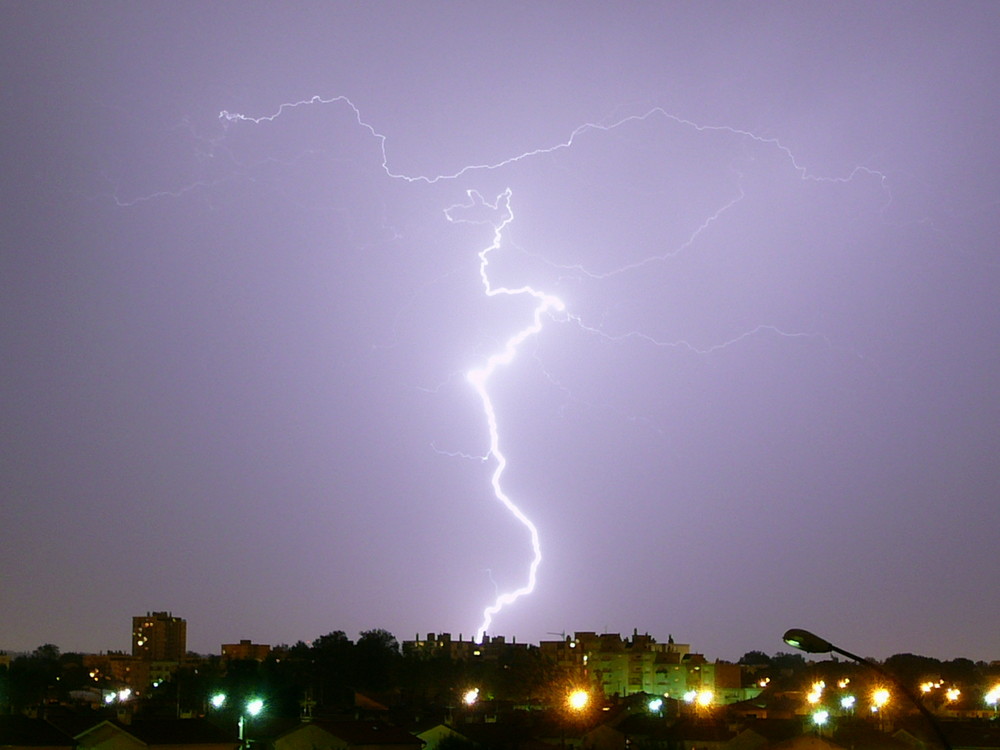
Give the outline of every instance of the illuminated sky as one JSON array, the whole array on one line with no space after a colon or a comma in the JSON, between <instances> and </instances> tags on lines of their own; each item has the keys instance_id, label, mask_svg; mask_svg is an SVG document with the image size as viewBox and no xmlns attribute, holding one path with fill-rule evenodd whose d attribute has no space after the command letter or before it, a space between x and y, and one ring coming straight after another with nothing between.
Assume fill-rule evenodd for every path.
<instances>
[{"instance_id":1,"label":"illuminated sky","mask_svg":"<svg viewBox=\"0 0 1000 750\"><path fill-rule=\"evenodd\" d=\"M671 636L716 659L784 649L784 629L806 626L851 651L880 658L906 651L944 658L999 659L1000 341L1000 167L994 77L1000 66L1000 5L993 3L480 3L6 3L0 7L3 137L0 369L0 648L126 649L131 615L164 609L187 619L190 648L208 654L241 637L272 644L382 627L404 640L434 630L472 637L495 594L525 585L532 554L528 531L493 497L489 431L482 401L467 377L531 321L539 296L485 293L481 253L491 288L529 288L563 301L487 380L506 466L502 488L537 527L542 551L536 591L498 612L489 632L534 642L576 629Z\"/></svg>"}]
</instances>

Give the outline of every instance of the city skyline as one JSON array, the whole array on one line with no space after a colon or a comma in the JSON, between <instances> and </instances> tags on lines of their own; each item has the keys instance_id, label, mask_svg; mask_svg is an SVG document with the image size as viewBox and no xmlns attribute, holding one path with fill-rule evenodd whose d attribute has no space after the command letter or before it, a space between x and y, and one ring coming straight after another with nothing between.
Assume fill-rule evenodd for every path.
<instances>
[{"instance_id":1,"label":"city skyline","mask_svg":"<svg viewBox=\"0 0 1000 750\"><path fill-rule=\"evenodd\" d=\"M709 653L699 648L693 639L675 638L674 633L668 632L665 636L635 627L627 631L618 632L580 629L550 634L536 641L527 641L501 633L489 633L479 640L468 634L441 630L409 634L398 633L375 627L365 628L354 634L335 628L310 638L300 637L292 641L252 640L236 634L209 650L186 647L187 619L170 611L148 610L146 614L132 616L131 648L106 647L91 651L66 648L57 643L40 643L28 649L10 649L0 642L0 653L11 655L32 653L41 647L54 645L63 653L106 654L130 654L133 658L157 661L181 661L187 653L203 657L241 653L256 654L251 658L261 661L271 649L288 648L302 643L311 647L317 639L339 632L352 642L366 633L384 630L394 637L402 651L407 644L418 649L443 644L460 647L457 653L466 654L467 648L480 644L534 646L597 640L609 637L628 642L659 644L681 654L696 655L710 661L735 663L748 654L762 653L772 657L781 654L803 656L806 660L817 661L840 658L833 654L804 654L786 641L773 651L763 647L751 647L736 657L721 656ZM927 653L913 654L945 662L969 657L961 654L945 657ZM999 654L996 658L970 659L976 663L1000 664ZM883 657L868 657L880 661L890 656L906 655L911 652L897 652Z\"/></svg>"},{"instance_id":2,"label":"city skyline","mask_svg":"<svg viewBox=\"0 0 1000 750\"><path fill-rule=\"evenodd\" d=\"M867 657L909 652L986 661L1000 652L996 512L1000 491L999 143L995 136L994 71L1000 67L1000 5L980 2L945 5L654 3L621 8L603 3L305 3L293 6L181 2L162 5L4 3L0 11L0 62L7 73L0 271L0 643L21 651L49 641L71 650L98 650L128 612L183 612L192 649L207 652L234 638L275 643L382 627L400 637L440 630L472 637L481 629L534 643L567 629L668 632L719 658L783 650L782 633L802 626Z\"/></svg>"}]
</instances>

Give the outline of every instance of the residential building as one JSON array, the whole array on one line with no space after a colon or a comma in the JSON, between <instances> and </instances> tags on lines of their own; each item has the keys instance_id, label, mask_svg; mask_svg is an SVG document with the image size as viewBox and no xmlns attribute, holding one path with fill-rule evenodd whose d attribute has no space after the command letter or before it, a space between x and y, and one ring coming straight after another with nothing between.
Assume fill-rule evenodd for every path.
<instances>
[{"instance_id":1,"label":"residential building","mask_svg":"<svg viewBox=\"0 0 1000 750\"><path fill-rule=\"evenodd\" d=\"M255 644L248 640L241 640L236 644L223 644L221 647L221 655L224 660L247 660L264 661L268 656L271 650L270 645L260 644Z\"/></svg>"},{"instance_id":2,"label":"residential building","mask_svg":"<svg viewBox=\"0 0 1000 750\"><path fill-rule=\"evenodd\" d=\"M175 617L169 612L149 612L144 616L132 617L132 655L143 660L154 661L182 661L186 653L186 622L183 618Z\"/></svg>"}]
</instances>

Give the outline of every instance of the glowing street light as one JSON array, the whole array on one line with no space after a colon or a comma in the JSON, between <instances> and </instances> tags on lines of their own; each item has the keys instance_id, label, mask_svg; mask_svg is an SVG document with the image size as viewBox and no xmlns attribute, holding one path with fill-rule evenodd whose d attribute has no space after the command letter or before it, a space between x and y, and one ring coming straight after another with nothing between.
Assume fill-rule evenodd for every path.
<instances>
[{"instance_id":1,"label":"glowing street light","mask_svg":"<svg viewBox=\"0 0 1000 750\"><path fill-rule=\"evenodd\" d=\"M588 692L582 689L578 689L571 692L567 698L567 704L570 709L578 712L583 710L588 705L590 697Z\"/></svg>"},{"instance_id":2,"label":"glowing street light","mask_svg":"<svg viewBox=\"0 0 1000 750\"><path fill-rule=\"evenodd\" d=\"M259 698L252 698L245 706L245 711L241 713L238 723L239 737L240 744L243 746L249 746L249 740L245 739L245 733L246 717L253 718L260 714L264 706L263 700Z\"/></svg>"},{"instance_id":3,"label":"glowing street light","mask_svg":"<svg viewBox=\"0 0 1000 750\"><path fill-rule=\"evenodd\" d=\"M218 693L213 695L210 699L210 703L214 709L221 709L225 704L227 696L222 693Z\"/></svg>"},{"instance_id":4,"label":"glowing street light","mask_svg":"<svg viewBox=\"0 0 1000 750\"><path fill-rule=\"evenodd\" d=\"M890 694L888 690L884 688L876 688L872 694L872 702L874 707L880 710L887 704L890 698Z\"/></svg>"},{"instance_id":5,"label":"glowing street light","mask_svg":"<svg viewBox=\"0 0 1000 750\"><path fill-rule=\"evenodd\" d=\"M996 712L1000 703L1000 684L993 687L990 691L985 694L984 698L985 702L993 708L995 712Z\"/></svg>"},{"instance_id":6,"label":"glowing street light","mask_svg":"<svg viewBox=\"0 0 1000 750\"><path fill-rule=\"evenodd\" d=\"M466 691L463 695L462 700L465 705L470 707L475 705L478 701L479 695L479 688L473 688Z\"/></svg>"},{"instance_id":7,"label":"glowing street light","mask_svg":"<svg viewBox=\"0 0 1000 750\"><path fill-rule=\"evenodd\" d=\"M808 703L815 705L820 701L826 682L820 681L813 683L811 692L807 694L806 699Z\"/></svg>"},{"instance_id":8,"label":"glowing street light","mask_svg":"<svg viewBox=\"0 0 1000 750\"><path fill-rule=\"evenodd\" d=\"M786 644L808 653L827 653L831 652L839 654L868 667L895 684L899 691L910 700L927 720L944 748L951 750L951 746L937 721L926 707L904 684L877 665L870 661L834 645L830 642L804 629L794 628L785 632L783 639ZM888 691L885 691L885 701L889 696ZM1000 702L1000 691L996 699Z\"/></svg>"},{"instance_id":9,"label":"glowing street light","mask_svg":"<svg viewBox=\"0 0 1000 750\"><path fill-rule=\"evenodd\" d=\"M822 709L815 711L812 715L812 719L813 723L819 727L824 726L828 722L829 716L829 711Z\"/></svg>"},{"instance_id":10,"label":"glowing street light","mask_svg":"<svg viewBox=\"0 0 1000 750\"><path fill-rule=\"evenodd\" d=\"M663 703L662 699L658 698L652 698L647 704L647 710L651 713L659 713L663 707Z\"/></svg>"}]
</instances>

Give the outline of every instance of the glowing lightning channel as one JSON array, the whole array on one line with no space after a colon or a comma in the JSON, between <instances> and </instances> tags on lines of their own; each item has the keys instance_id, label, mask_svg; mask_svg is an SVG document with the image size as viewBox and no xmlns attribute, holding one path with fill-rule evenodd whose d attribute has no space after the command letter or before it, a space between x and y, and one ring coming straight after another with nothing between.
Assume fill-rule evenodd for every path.
<instances>
[{"instance_id":1,"label":"glowing lightning channel","mask_svg":"<svg viewBox=\"0 0 1000 750\"><path fill-rule=\"evenodd\" d=\"M493 243L478 253L480 261L480 276L487 296L510 295L529 295L537 300L531 323L510 336L500 350L489 357L483 366L469 371L467 377L481 399L489 431L489 455L497 461L491 479L494 495L529 532L533 554L526 584L514 590L499 594L493 603L484 609L482 622L477 631L475 641L481 642L494 617L501 609L533 591L542 557L538 531L535 525L503 490L500 480L508 462L501 450L495 409L487 388L487 382L499 366L509 364L514 358L519 346L527 339L541 331L544 316L551 311L562 312L565 308L564 303L556 296L525 286L517 288L493 287L488 276L489 254L500 248L503 229L514 219L510 205L511 191L509 187L494 204L487 204L476 191L467 192L474 205L478 202L497 210L503 200L505 215L494 227Z\"/></svg>"},{"instance_id":2,"label":"glowing lightning channel","mask_svg":"<svg viewBox=\"0 0 1000 750\"><path fill-rule=\"evenodd\" d=\"M585 135L613 131L631 124L659 119L698 133L724 133L774 149L781 153L801 180L828 183L848 183L865 176L877 178L885 197L884 212L893 201L886 173L860 165L839 176L823 176L812 173L789 147L774 137L766 137L744 129L722 124L701 124L656 107L606 123L590 122L579 125L564 140L525 151L494 162L468 164L451 173L403 174L390 167L386 136L365 120L359 108L347 96L317 97L283 103L270 115L254 116L223 110L218 115L225 129L241 123L260 125L273 122L295 108L339 104L352 110L354 122L378 142L382 171L393 180L431 185L446 181L453 181L476 172L498 170L525 160L573 148ZM478 253L480 276L487 296L510 295L528 295L536 301L531 323L510 336L499 351L488 358L483 366L466 372L466 376L480 397L489 432L489 449L485 456L449 453L430 446L439 453L484 461L495 459L496 465L491 480L494 495L529 532L533 552L526 583L513 591L497 593L494 602L483 610L482 623L477 630L476 641L481 642L494 617L506 606L534 590L542 556L537 527L502 489L501 479L508 462L501 450L495 409L486 385L499 366L511 363L521 344L541 331L544 315L565 311L564 303L557 297L527 286L517 288L493 287L488 274L490 252L500 249L503 231L514 220L510 204L512 192L508 187L491 205L476 191L466 191L472 204L460 204L445 210L446 219L455 222L467 220L453 218L451 210L461 208L487 207L502 214L503 219L493 223L493 243ZM721 344L701 349L686 341L662 341L636 330L613 336L573 315L566 315L565 321L574 323L586 332L614 341L636 340L658 347L682 347L698 354L709 354L734 344L750 336L766 333L786 338L815 337L830 343L823 335L785 331L773 325L761 325ZM706 219L682 245L668 252L657 253L617 268L589 269L580 264L567 265L549 264L558 269L597 280L638 270L648 264L665 261L687 250L704 231L746 197L740 182L737 194ZM195 189L215 186L230 178L196 182L171 191L162 191L125 201L118 198L116 189L113 200L120 206L131 206L150 199L180 196ZM224 139L199 138L212 147L210 154L223 147ZM246 170L250 165L240 164L230 155L234 162Z\"/></svg>"}]
</instances>

